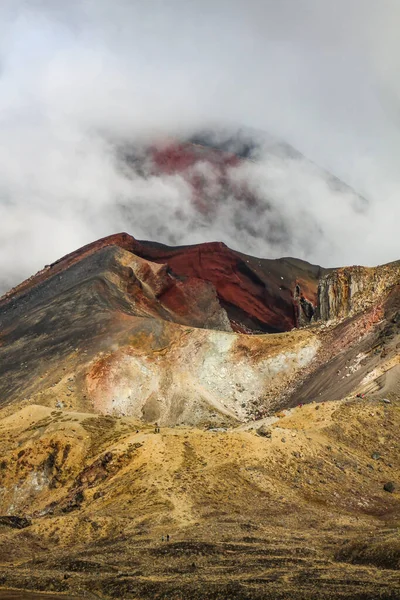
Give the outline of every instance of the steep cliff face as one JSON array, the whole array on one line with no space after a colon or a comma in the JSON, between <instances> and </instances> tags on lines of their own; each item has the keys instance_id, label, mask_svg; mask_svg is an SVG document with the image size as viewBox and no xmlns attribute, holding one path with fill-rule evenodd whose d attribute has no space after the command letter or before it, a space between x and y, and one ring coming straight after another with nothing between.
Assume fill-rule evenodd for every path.
<instances>
[{"instance_id":1,"label":"steep cliff face","mask_svg":"<svg viewBox=\"0 0 400 600\"><path fill-rule=\"evenodd\" d=\"M321 277L318 288L318 301L315 316L315 320L327 321L333 319L341 319L353 315L370 307L386 294L400 281L400 262L396 262L374 268L360 267L351 267L332 270Z\"/></svg>"}]
</instances>

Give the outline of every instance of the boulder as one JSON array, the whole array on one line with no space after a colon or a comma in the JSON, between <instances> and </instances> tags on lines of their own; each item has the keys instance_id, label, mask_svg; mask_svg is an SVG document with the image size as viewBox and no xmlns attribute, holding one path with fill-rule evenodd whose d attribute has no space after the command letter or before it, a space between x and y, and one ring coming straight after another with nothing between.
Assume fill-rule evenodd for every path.
<instances>
[{"instance_id":1,"label":"boulder","mask_svg":"<svg viewBox=\"0 0 400 600\"><path fill-rule=\"evenodd\" d=\"M272 437L272 433L270 429L264 425L261 426L261 427L256 430L256 432L259 436L263 437L270 438Z\"/></svg>"},{"instance_id":2,"label":"boulder","mask_svg":"<svg viewBox=\"0 0 400 600\"><path fill-rule=\"evenodd\" d=\"M391 481L384 484L383 489L388 492L391 493L395 492L396 488L395 484Z\"/></svg>"}]
</instances>

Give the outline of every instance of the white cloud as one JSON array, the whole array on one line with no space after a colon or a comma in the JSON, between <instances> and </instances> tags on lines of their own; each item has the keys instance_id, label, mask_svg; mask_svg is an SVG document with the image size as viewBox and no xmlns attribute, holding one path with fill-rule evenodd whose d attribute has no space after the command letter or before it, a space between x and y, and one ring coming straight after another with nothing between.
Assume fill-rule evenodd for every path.
<instances>
[{"instance_id":1,"label":"white cloud","mask_svg":"<svg viewBox=\"0 0 400 600\"><path fill-rule=\"evenodd\" d=\"M76 2L4 0L0 9L0 279L6 288L65 253L100 236L126 229L136 237L171 243L192 243L218 239L240 250L262 256L295 255L323 265L358 263L374 264L398 258L397 233L400 180L397 163L400 147L398 112L400 51L397 30L400 12L398 1L346 0L330 3L317 0L258 1L224 0L162 1L86 0ZM206 162L194 167L208 179L205 191L210 212L208 216L200 209L184 176L155 176L147 169L144 176L123 168L115 150L116 142L137 146L169 136L183 136L211 123L233 123L271 132L291 143L317 163L346 181L369 200L364 207L352 193L334 190L318 168L304 160L264 156L258 164L249 163L229 173L231 185L225 190ZM251 206L239 197L244 182L259 200Z\"/></svg>"}]
</instances>

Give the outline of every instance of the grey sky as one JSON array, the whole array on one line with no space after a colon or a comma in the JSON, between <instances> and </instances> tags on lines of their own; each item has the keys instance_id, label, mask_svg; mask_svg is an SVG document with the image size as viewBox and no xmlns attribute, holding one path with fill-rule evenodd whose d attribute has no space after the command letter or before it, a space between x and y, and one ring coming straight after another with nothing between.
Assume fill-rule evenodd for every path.
<instances>
[{"instance_id":1,"label":"grey sky","mask_svg":"<svg viewBox=\"0 0 400 600\"><path fill-rule=\"evenodd\" d=\"M3 0L0 6L0 275L3 286L11 285L57 257L97 237L127 228L134 236L187 243L215 237L241 250L266 255L293 254L323 265L359 263L374 264L400 258L398 239L400 177L399 46L400 5L397 0L212 0L84 0L67 2ZM273 183L289 230L289 243L271 247L260 227L254 239L240 227L247 215L232 220L230 208L240 212L235 198L230 200L212 224L201 223L187 200L189 192L180 178L129 179L120 171L110 140L136 141L187 133L210 123L232 123L267 131L287 141L316 163L332 172L369 200L368 212L359 214L343 199L329 192L309 165L263 164L248 175L264 191ZM122 204L132 206L128 220L116 207ZM177 217L177 206L185 216L182 222ZM28 248L21 249L21 238Z\"/></svg>"}]
</instances>

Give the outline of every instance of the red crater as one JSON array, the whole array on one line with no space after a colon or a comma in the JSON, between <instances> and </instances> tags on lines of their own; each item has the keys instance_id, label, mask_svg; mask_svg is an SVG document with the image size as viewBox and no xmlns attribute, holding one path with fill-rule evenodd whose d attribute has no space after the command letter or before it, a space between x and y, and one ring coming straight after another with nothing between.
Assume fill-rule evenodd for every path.
<instances>
[{"instance_id":1,"label":"red crater","mask_svg":"<svg viewBox=\"0 0 400 600\"><path fill-rule=\"evenodd\" d=\"M173 285L167 286L158 297L158 301L178 314L187 315L190 323L190 305L193 304L193 325L198 327L202 298L208 303L211 297L206 287L211 285L220 304L226 311L233 330L245 333L268 333L288 331L308 319L307 315L302 315L304 307L312 310L317 301L318 280L325 270L302 261L288 258L272 260L254 258L232 250L222 243L206 243L192 246L172 247L146 241L139 241L126 233L120 233L103 238L69 254L44 269L12 290L0 300L0 306L12 298L20 295L44 280L58 273L107 246L118 246L140 257L153 262L167 265L167 270L173 281Z\"/></svg>"},{"instance_id":2,"label":"red crater","mask_svg":"<svg viewBox=\"0 0 400 600\"><path fill-rule=\"evenodd\" d=\"M323 269L300 260L290 259L279 259L275 260L259 259L241 254L230 249L224 243L208 243L191 246L173 248L149 242L135 242L134 253L154 262L166 263L174 274L182 277L195 278L211 282L215 288L221 305L226 309L233 330L249 333L278 332L287 331L299 325L300 318L298 302L294 298L297 284L305 300L315 307L317 300L318 281Z\"/></svg>"}]
</instances>

